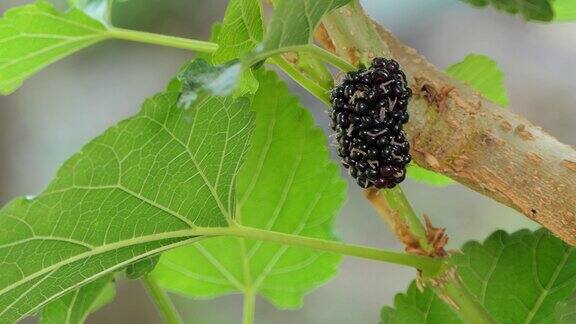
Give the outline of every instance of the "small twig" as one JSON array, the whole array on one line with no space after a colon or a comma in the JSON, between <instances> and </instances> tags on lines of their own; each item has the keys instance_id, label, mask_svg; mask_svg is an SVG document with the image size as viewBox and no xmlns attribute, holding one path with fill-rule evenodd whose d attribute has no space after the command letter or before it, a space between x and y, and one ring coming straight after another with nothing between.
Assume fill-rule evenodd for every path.
<instances>
[{"instance_id":1,"label":"small twig","mask_svg":"<svg viewBox=\"0 0 576 324\"><path fill-rule=\"evenodd\" d=\"M402 190L400 186L393 187L395 188L382 190L381 194L388 203L392 209L397 214L402 226L406 226L407 233L403 234L409 236L409 238L403 238L405 243L415 240L419 246L407 246L409 253L412 248L414 250L410 252L416 252L428 255L434 255L434 251L428 239L425 227L420 219L416 214L413 209ZM396 230L400 229L399 225L397 225Z\"/></svg>"},{"instance_id":2,"label":"small twig","mask_svg":"<svg viewBox=\"0 0 576 324\"><path fill-rule=\"evenodd\" d=\"M364 189L365 198L371 203L373 207L381 217L394 232L396 234L394 230L396 228L397 218L394 213L394 210L390 207L388 203L380 194L378 190L372 188Z\"/></svg>"},{"instance_id":3,"label":"small twig","mask_svg":"<svg viewBox=\"0 0 576 324\"><path fill-rule=\"evenodd\" d=\"M150 296L157 306L164 319L167 324L178 324L183 323L176 309L170 300L166 293L158 284L154 278L149 275L144 277L144 282L148 291Z\"/></svg>"}]
</instances>

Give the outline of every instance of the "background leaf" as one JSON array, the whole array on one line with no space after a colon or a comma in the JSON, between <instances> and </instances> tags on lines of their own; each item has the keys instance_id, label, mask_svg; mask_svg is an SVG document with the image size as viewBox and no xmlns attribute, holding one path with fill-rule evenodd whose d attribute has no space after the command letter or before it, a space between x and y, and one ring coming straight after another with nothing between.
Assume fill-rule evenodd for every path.
<instances>
[{"instance_id":1,"label":"background leaf","mask_svg":"<svg viewBox=\"0 0 576 324\"><path fill-rule=\"evenodd\" d=\"M455 181L448 177L440 173L434 172L421 167L414 163L410 163L407 169L407 176L412 180L418 182L427 184L431 186L447 186L455 183Z\"/></svg>"},{"instance_id":2,"label":"background leaf","mask_svg":"<svg viewBox=\"0 0 576 324\"><path fill-rule=\"evenodd\" d=\"M572 0L554 0L553 5L555 15L554 18L555 21L576 21L576 2Z\"/></svg>"},{"instance_id":3,"label":"background leaf","mask_svg":"<svg viewBox=\"0 0 576 324\"><path fill-rule=\"evenodd\" d=\"M564 301L573 294L576 288L576 249L568 245L544 229L533 232L523 230L509 235L502 231L495 232L482 244L475 242L466 243L462 250L463 254L455 254L451 259L458 268L458 272L467 287L479 300L499 323L553 323L556 315L555 311L557 307L564 305ZM412 284L406 295L397 295L394 309L385 306L382 319L383 323L406 323L409 318L411 323L434 323L459 322L454 314L450 315L447 306L442 304L439 298L428 287L422 294Z\"/></svg>"},{"instance_id":4,"label":"background leaf","mask_svg":"<svg viewBox=\"0 0 576 324\"><path fill-rule=\"evenodd\" d=\"M497 9L512 14L520 13L526 21L539 21L548 22L552 20L554 16L554 12L552 6L553 1L559 1L557 0L481 0L460 0L462 1L478 7L485 7L490 3Z\"/></svg>"},{"instance_id":5,"label":"background leaf","mask_svg":"<svg viewBox=\"0 0 576 324\"><path fill-rule=\"evenodd\" d=\"M78 9L72 9L64 14L57 12L51 4L43 0L29 5L9 9L0 20L0 94L8 94L16 90L22 83L26 79L49 64L95 43L108 38L106 27L98 21L93 19Z\"/></svg>"},{"instance_id":6,"label":"background leaf","mask_svg":"<svg viewBox=\"0 0 576 324\"><path fill-rule=\"evenodd\" d=\"M68 292L134 262L157 254L168 249L198 240L195 234L197 227L227 226L235 198L233 185L248 148L253 122L247 98L234 99L230 97L208 98L186 110L176 108L179 93L162 93L147 101L139 114L106 131L66 162L48 188L35 199L15 199L0 211L0 323L12 323Z\"/></svg>"},{"instance_id":7,"label":"background leaf","mask_svg":"<svg viewBox=\"0 0 576 324\"><path fill-rule=\"evenodd\" d=\"M504 82L504 74L498 66L496 62L487 56L476 54L469 54L464 60L451 66L446 69L447 74L467 84L489 100L501 106L506 107L509 103Z\"/></svg>"},{"instance_id":8,"label":"background leaf","mask_svg":"<svg viewBox=\"0 0 576 324\"><path fill-rule=\"evenodd\" d=\"M72 291L46 306L42 313L40 324L82 324L90 314L95 312L113 300L115 296L115 288L112 280L112 276L105 276L79 289Z\"/></svg>"},{"instance_id":9,"label":"background leaf","mask_svg":"<svg viewBox=\"0 0 576 324\"><path fill-rule=\"evenodd\" d=\"M256 113L256 129L252 138L252 145L245 164L238 178L238 221L248 226L306 236L333 239L332 228L335 214L344 201L346 189L345 184L340 178L338 168L330 159L327 149L327 140L322 131L314 125L310 113L300 106L282 81L269 71L260 82L260 88L253 100L253 108ZM299 248L233 238L214 238L163 254L159 265L153 273L161 285L171 290L193 297L206 298L236 292L256 291L281 308L292 308L301 305L303 295L335 275L340 262L340 256Z\"/></svg>"}]
</instances>

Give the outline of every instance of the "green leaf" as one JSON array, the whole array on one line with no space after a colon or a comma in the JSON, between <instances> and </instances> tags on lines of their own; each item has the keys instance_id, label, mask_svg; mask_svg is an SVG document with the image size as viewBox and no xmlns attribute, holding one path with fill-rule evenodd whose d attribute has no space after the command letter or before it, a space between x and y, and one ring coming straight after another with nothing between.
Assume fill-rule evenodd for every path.
<instances>
[{"instance_id":1,"label":"green leaf","mask_svg":"<svg viewBox=\"0 0 576 324\"><path fill-rule=\"evenodd\" d=\"M112 276L110 275L98 279L87 285L79 289L72 291L46 306L43 311L40 322L42 324L82 324L90 314L95 312L113 300L115 296L115 289Z\"/></svg>"},{"instance_id":2,"label":"green leaf","mask_svg":"<svg viewBox=\"0 0 576 324\"><path fill-rule=\"evenodd\" d=\"M461 81L466 83L489 100L501 106L507 107L509 103L504 82L504 74L498 66L496 62L487 56L476 54L469 54L464 60L451 66L446 69L447 74Z\"/></svg>"},{"instance_id":3,"label":"green leaf","mask_svg":"<svg viewBox=\"0 0 576 324\"><path fill-rule=\"evenodd\" d=\"M427 184L433 186L446 186L456 183L452 179L442 174L428 170L417 165L413 163L410 163L407 169L407 176L411 179L415 181Z\"/></svg>"},{"instance_id":4,"label":"green leaf","mask_svg":"<svg viewBox=\"0 0 576 324\"><path fill-rule=\"evenodd\" d=\"M554 0L553 4L554 14L554 20L557 21L576 21L576 2L572 0Z\"/></svg>"},{"instance_id":5,"label":"green leaf","mask_svg":"<svg viewBox=\"0 0 576 324\"><path fill-rule=\"evenodd\" d=\"M177 79L181 82L182 92L180 103L182 107L187 108L192 103L203 98L205 96L227 96L232 94L237 87L242 73L242 64L231 62L227 64L214 66L201 59L197 59L185 65L177 75Z\"/></svg>"},{"instance_id":6,"label":"green leaf","mask_svg":"<svg viewBox=\"0 0 576 324\"><path fill-rule=\"evenodd\" d=\"M127 278L133 280L138 279L151 272L156 266L159 261L159 256L152 256L154 257L147 258L129 265L126 269L126 274Z\"/></svg>"},{"instance_id":7,"label":"green leaf","mask_svg":"<svg viewBox=\"0 0 576 324\"><path fill-rule=\"evenodd\" d=\"M462 250L463 254L457 254L452 257L452 261L458 268L458 272L469 290L499 323L553 323L555 319L555 309L566 304L565 300L573 294L576 288L576 249L568 245L544 229L533 232L525 230L510 234L500 231L494 233L482 244L473 241L465 244ZM386 308L383 312L383 323L434 323L457 322L455 314L450 315L447 306L443 305L438 297L428 288L422 293L411 287L406 295L397 295L395 302L395 309Z\"/></svg>"},{"instance_id":8,"label":"green leaf","mask_svg":"<svg viewBox=\"0 0 576 324\"><path fill-rule=\"evenodd\" d=\"M555 317L556 323L561 324L571 324L576 322L576 292L565 301L558 303L555 310Z\"/></svg>"},{"instance_id":9,"label":"green leaf","mask_svg":"<svg viewBox=\"0 0 576 324\"><path fill-rule=\"evenodd\" d=\"M405 294L398 294L395 298L394 307L384 306L381 311L381 324L400 323L426 323L430 324L435 323L441 324L448 323L461 323L461 321L448 305L438 298L432 289L426 288L421 292L418 288L415 282L412 282Z\"/></svg>"},{"instance_id":10,"label":"green leaf","mask_svg":"<svg viewBox=\"0 0 576 324\"><path fill-rule=\"evenodd\" d=\"M320 21L325 14L331 11L347 4L351 0L335 0L327 1L305 0L292 0L288 1L281 1L277 5L269 25L269 29L264 39L263 43L259 46L254 54L258 59L262 59L278 53L297 49L297 47L311 44L314 32Z\"/></svg>"},{"instance_id":11,"label":"green leaf","mask_svg":"<svg viewBox=\"0 0 576 324\"><path fill-rule=\"evenodd\" d=\"M8 10L0 20L0 94L8 94L14 91L29 77L49 64L100 41L109 38L106 27L100 22L91 18L80 10L74 8L63 14L56 11L52 5L44 1L39 1L34 4L26 5Z\"/></svg>"},{"instance_id":12,"label":"green leaf","mask_svg":"<svg viewBox=\"0 0 576 324\"><path fill-rule=\"evenodd\" d=\"M246 53L253 49L256 45L262 41L264 33L263 12L261 0L231 0L228 6L219 32L216 38L219 45L218 49L213 55L213 63L220 64L239 58Z\"/></svg>"},{"instance_id":13,"label":"green leaf","mask_svg":"<svg viewBox=\"0 0 576 324\"><path fill-rule=\"evenodd\" d=\"M238 74L237 71L239 66L234 64L228 65L221 65L215 66L201 59L198 59L186 64L178 73L177 77L182 83L184 91L189 91L198 92L202 90L205 90L212 94L225 96L230 94L230 85L236 83Z\"/></svg>"},{"instance_id":14,"label":"green leaf","mask_svg":"<svg viewBox=\"0 0 576 324\"><path fill-rule=\"evenodd\" d=\"M470 54L462 61L451 66L446 69L447 74L467 84L488 99L502 106L508 106L508 99L504 83L504 74L497 65L495 61L484 55ZM455 183L452 179L439 173L434 172L423 168L411 162L407 170L407 175L410 179L433 186L445 186Z\"/></svg>"},{"instance_id":15,"label":"green leaf","mask_svg":"<svg viewBox=\"0 0 576 324\"><path fill-rule=\"evenodd\" d=\"M221 64L241 58L245 54L253 49L256 45L262 41L264 33L263 10L261 0L232 0L228 6L222 23L218 28L214 29L212 37L215 39L219 46L218 50L212 55L212 62L215 64ZM239 77L238 84L235 84L236 90L235 94L238 96L255 93L258 88L258 82L249 66L242 66L242 70Z\"/></svg>"},{"instance_id":16,"label":"green leaf","mask_svg":"<svg viewBox=\"0 0 576 324\"><path fill-rule=\"evenodd\" d=\"M93 18L98 20L106 24L110 23L111 8L112 6L113 0L68 0L69 5L80 9Z\"/></svg>"},{"instance_id":17,"label":"green leaf","mask_svg":"<svg viewBox=\"0 0 576 324\"><path fill-rule=\"evenodd\" d=\"M554 18L554 12L552 6L553 2L559 0L480 0L460 0L462 1L478 7L485 7L490 3L497 9L512 14L521 13L525 20L532 21L530 20L548 22Z\"/></svg>"},{"instance_id":18,"label":"green leaf","mask_svg":"<svg viewBox=\"0 0 576 324\"><path fill-rule=\"evenodd\" d=\"M65 163L47 189L34 199L17 198L0 211L0 323L13 323L68 292L137 261L156 255L168 249L199 240L199 234L203 228L227 225L232 216L235 199L234 185L237 173L246 155L253 126L253 113L249 111L249 99L228 97L206 98L186 110L177 108L179 92L166 92L147 100L140 113L110 129L90 143Z\"/></svg>"},{"instance_id":19,"label":"green leaf","mask_svg":"<svg viewBox=\"0 0 576 324\"><path fill-rule=\"evenodd\" d=\"M271 71L260 82L260 87L253 100L253 110L257 113L256 126L247 160L238 178L237 194L238 214L237 221L247 226L307 236L329 239L335 238L332 231L335 214L345 199L346 185L340 178L338 168L330 159L327 148L327 140L322 131L314 125L311 114L299 105L295 97L290 94L286 85L277 78ZM306 249L225 237L211 239L163 254L160 263L152 275L167 289L193 297L206 298L236 292L258 292L280 308L291 308L300 306L304 295L336 274L340 263L339 256Z\"/></svg>"}]
</instances>

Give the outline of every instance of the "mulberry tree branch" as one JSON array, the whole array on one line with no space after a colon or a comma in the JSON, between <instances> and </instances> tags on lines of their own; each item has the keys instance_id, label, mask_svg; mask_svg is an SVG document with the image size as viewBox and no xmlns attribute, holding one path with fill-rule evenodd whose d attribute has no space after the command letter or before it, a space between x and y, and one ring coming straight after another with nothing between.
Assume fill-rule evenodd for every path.
<instances>
[{"instance_id":1,"label":"mulberry tree branch","mask_svg":"<svg viewBox=\"0 0 576 324\"><path fill-rule=\"evenodd\" d=\"M412 155L416 163L425 168L445 174L470 188L513 208L545 227L569 244L576 245L576 151L571 147L562 143L524 118L487 100L464 84L451 78L428 62L412 48L404 44L383 27L371 22L368 28L351 28L346 22L369 21L360 10L350 10L345 7L334 12L325 19L317 34L317 39L324 47L353 62L376 55L391 56L401 64L407 75L415 95L409 106L411 120L405 127L412 145ZM368 46L357 42L369 40Z\"/></svg>"}]
</instances>

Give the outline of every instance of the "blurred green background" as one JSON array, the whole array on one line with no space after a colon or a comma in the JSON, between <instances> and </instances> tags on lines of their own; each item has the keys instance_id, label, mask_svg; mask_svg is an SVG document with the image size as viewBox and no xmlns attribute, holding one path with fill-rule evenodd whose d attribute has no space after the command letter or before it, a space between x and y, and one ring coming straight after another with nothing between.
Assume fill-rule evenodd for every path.
<instances>
[{"instance_id":1,"label":"blurred green background","mask_svg":"<svg viewBox=\"0 0 576 324\"><path fill-rule=\"evenodd\" d=\"M193 57L189 52L119 41L111 41L92 47L49 67L30 80L12 96L0 98L0 203L4 204L15 196L38 194L49 181L61 163L88 141L118 121L137 112L143 99L162 89L184 61ZM527 117L567 144L575 145L576 103L573 77L576 73L576 24L551 24L525 23L518 17L511 17L490 9L476 10L458 1L438 0L364 0L363 4L371 16L389 28L405 42L416 48L438 67L444 68L462 59L471 52L489 55L497 61L505 72L512 110ZM405 289L416 274L411 269L346 257L339 277L306 297L304 308L294 311L279 311L262 299L258 299L256 323L377 323L381 305L392 303L395 294ZM460 185L438 189L407 181L404 187L418 212L427 212L437 225L447 227L451 238L449 247L455 249L468 240L480 240L496 229L537 228L535 224L519 214ZM133 0L115 5L114 21L117 26L207 40L211 23L221 19L227 0ZM337 230L344 241L396 249L401 247L355 187L351 186L348 202L339 217ZM88 319L90 323L160 323L160 319L139 282L119 281L116 301ZM233 295L210 301L200 301L173 296L187 323L239 323L242 306L241 296ZM321 126L326 128L327 119L321 104L294 86ZM21 0L1 0L0 11L29 2Z\"/></svg>"}]
</instances>

